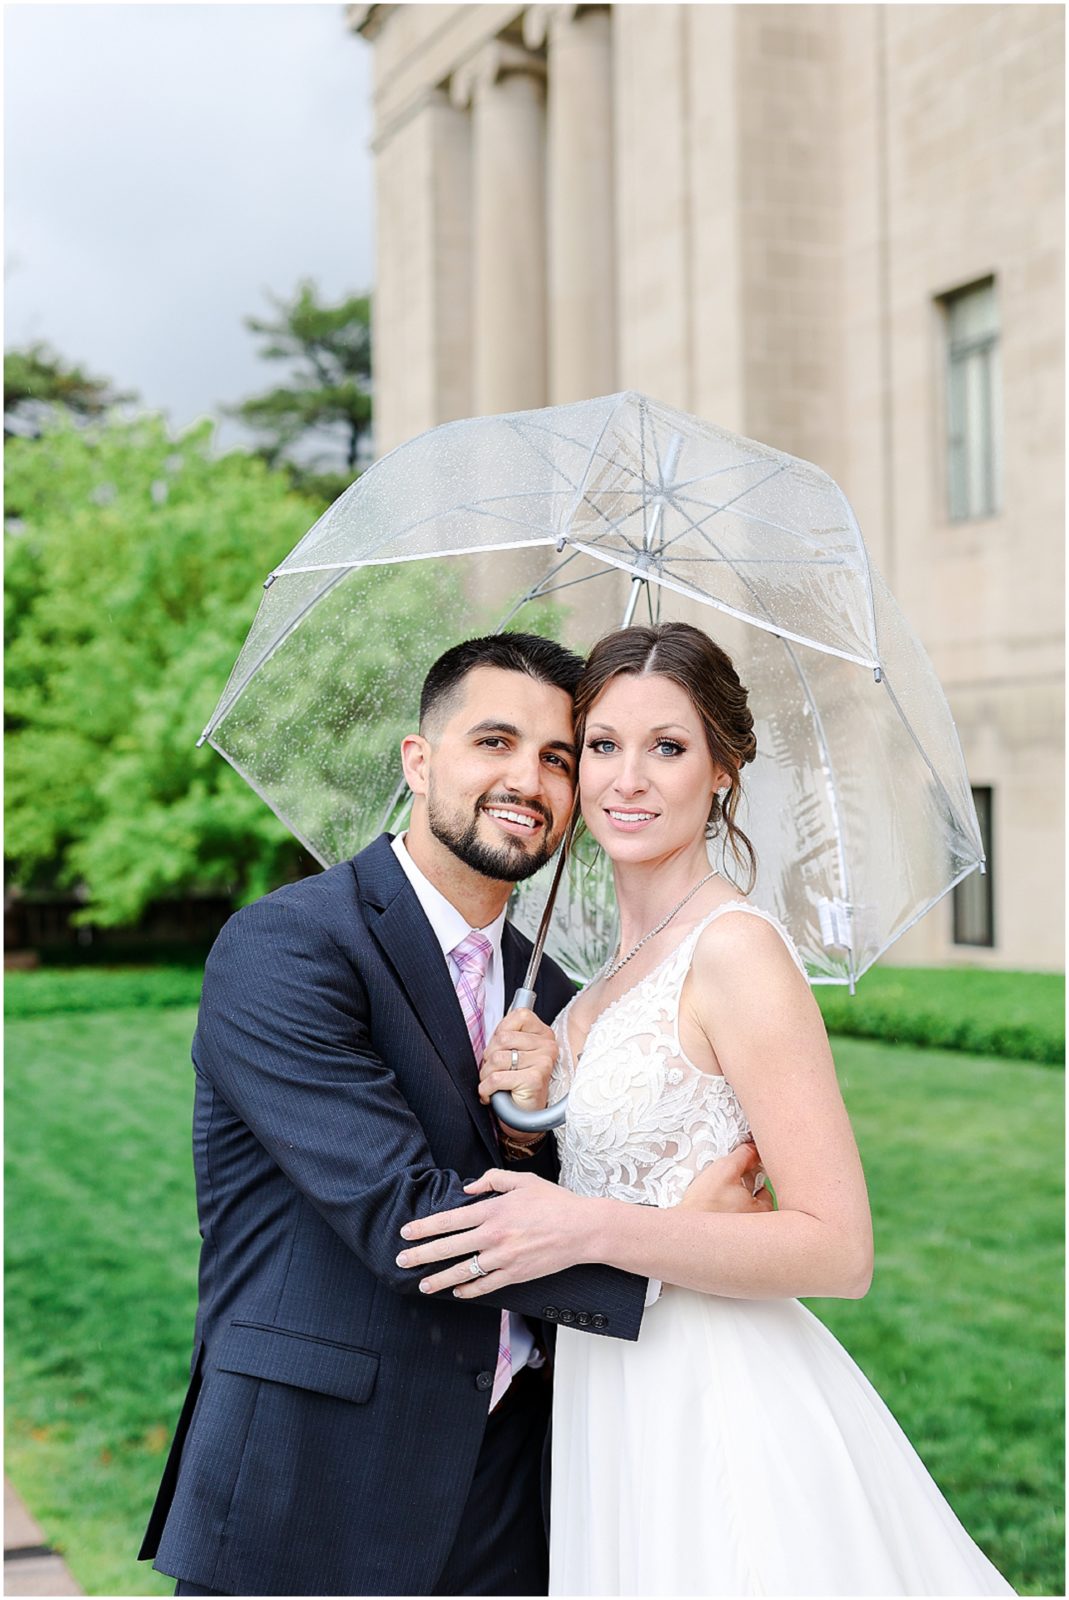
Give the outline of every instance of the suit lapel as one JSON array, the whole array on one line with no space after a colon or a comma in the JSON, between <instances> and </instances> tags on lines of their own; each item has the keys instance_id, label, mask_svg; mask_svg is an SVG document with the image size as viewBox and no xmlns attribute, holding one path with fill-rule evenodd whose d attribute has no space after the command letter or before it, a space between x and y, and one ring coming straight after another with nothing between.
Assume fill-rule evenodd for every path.
<instances>
[{"instance_id":1,"label":"suit lapel","mask_svg":"<svg viewBox=\"0 0 1069 1600\"><path fill-rule=\"evenodd\" d=\"M505 981L505 1000L506 1010L510 1009L515 991L524 981L531 953L531 943L507 920L503 931L502 946ZM555 984L550 982L548 973L543 971L535 983L536 1000L534 1010L541 1020L551 1024L569 996L566 990L563 998L560 993L562 981L559 975Z\"/></svg>"},{"instance_id":2,"label":"suit lapel","mask_svg":"<svg viewBox=\"0 0 1069 1600\"><path fill-rule=\"evenodd\" d=\"M520 937L511 923L506 919L502 935L502 949L504 984L504 1002L506 1014L511 1008L514 995L524 978L527 963Z\"/></svg>"},{"instance_id":3,"label":"suit lapel","mask_svg":"<svg viewBox=\"0 0 1069 1600\"><path fill-rule=\"evenodd\" d=\"M415 1017L464 1100L473 1121L495 1164L499 1159L493 1116L477 1097L478 1072L468 1031L444 956L415 895L392 851L385 835L366 849L353 863L368 912L367 925L406 994Z\"/></svg>"}]
</instances>

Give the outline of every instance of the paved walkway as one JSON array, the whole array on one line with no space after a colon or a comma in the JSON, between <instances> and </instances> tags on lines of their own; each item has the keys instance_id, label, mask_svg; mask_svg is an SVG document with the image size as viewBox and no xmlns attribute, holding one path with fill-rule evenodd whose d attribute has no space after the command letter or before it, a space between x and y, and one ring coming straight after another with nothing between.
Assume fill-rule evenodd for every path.
<instances>
[{"instance_id":1,"label":"paved walkway","mask_svg":"<svg viewBox=\"0 0 1069 1600\"><path fill-rule=\"evenodd\" d=\"M6 1478L4 1484L4 1574L3 1591L5 1595L66 1596L80 1595L84 1593L75 1582L59 1555L51 1551L44 1541L43 1534Z\"/></svg>"}]
</instances>

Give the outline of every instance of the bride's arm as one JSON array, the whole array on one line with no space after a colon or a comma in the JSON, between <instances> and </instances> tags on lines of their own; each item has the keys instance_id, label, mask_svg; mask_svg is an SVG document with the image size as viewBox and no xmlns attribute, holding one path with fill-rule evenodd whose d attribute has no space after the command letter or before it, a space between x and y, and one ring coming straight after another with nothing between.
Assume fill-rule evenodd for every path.
<instances>
[{"instance_id":1,"label":"bride's arm","mask_svg":"<svg viewBox=\"0 0 1069 1600\"><path fill-rule=\"evenodd\" d=\"M529 1175L493 1172L468 1192L493 1194L493 1199L416 1223L405 1236L416 1241L443 1232L454 1236L406 1252L405 1265L420 1267L474 1251L499 1284L539 1276L582 1261L600 1262L703 1292L741 1298L812 1296L859 1297L867 1291L872 1271L871 1225L861 1164L838 1086L823 1023L806 981L792 961L779 935L762 919L740 915L718 919L699 940L690 982L691 1014L743 1104L780 1209L758 1214L709 1213L686 1205L666 1209L576 1196ZM465 1265L436 1272L426 1280L431 1291L452 1287L460 1298L477 1298L487 1280L472 1280Z\"/></svg>"}]
</instances>

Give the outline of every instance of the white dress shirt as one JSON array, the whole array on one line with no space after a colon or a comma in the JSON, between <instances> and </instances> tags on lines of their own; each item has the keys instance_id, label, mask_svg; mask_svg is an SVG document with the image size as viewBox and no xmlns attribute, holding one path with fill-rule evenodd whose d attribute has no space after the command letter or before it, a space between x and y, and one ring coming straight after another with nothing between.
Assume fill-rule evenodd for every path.
<instances>
[{"instance_id":1,"label":"white dress shirt","mask_svg":"<svg viewBox=\"0 0 1069 1600\"><path fill-rule=\"evenodd\" d=\"M449 953L473 930L462 914L430 881L414 862L405 846L405 835L399 835L392 840L392 848L415 893L442 950L455 986L460 975L459 969ZM491 943L491 954L486 973L484 996L484 1026L487 1042L505 1013L504 974L501 944L507 906L494 921L479 930ZM513 1377L528 1364L539 1366L543 1361L541 1353L535 1350L534 1336L524 1317L509 1312L509 1338Z\"/></svg>"}]
</instances>

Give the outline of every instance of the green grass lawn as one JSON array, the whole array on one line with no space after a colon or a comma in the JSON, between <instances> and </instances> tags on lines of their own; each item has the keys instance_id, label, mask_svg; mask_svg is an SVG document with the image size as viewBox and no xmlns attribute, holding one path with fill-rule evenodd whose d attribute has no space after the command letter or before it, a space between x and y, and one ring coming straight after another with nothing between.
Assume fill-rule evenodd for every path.
<instances>
[{"instance_id":1,"label":"green grass lawn","mask_svg":"<svg viewBox=\"0 0 1069 1600\"><path fill-rule=\"evenodd\" d=\"M195 1013L178 1009L67 1015L6 1024L6 1252L7 1470L52 1542L64 1551L77 1579L90 1594L172 1593L174 1584L135 1559L187 1378L196 1296L197 1236L189 1134L193 1082L188 1051Z\"/></svg>"},{"instance_id":2,"label":"green grass lawn","mask_svg":"<svg viewBox=\"0 0 1069 1600\"><path fill-rule=\"evenodd\" d=\"M1046 1067L835 1038L834 1052L864 1161L875 1223L876 1275L865 1300L810 1302L880 1390L968 1529L1021 1594L1064 1594L1064 1280L1063 1075Z\"/></svg>"},{"instance_id":3,"label":"green grass lawn","mask_svg":"<svg viewBox=\"0 0 1069 1600\"><path fill-rule=\"evenodd\" d=\"M92 1594L170 1593L173 1585L134 1560L185 1388L195 1297L196 1233L189 1151L191 1009L62 1013L9 1021L7 1029L7 1469L52 1543L63 1549L78 1580ZM864 1302L822 1302L818 1309L881 1390L967 1525L1020 1593L1062 1593L1062 1075L1041 1066L838 1039L835 1053L869 1174L877 1231L877 1277Z\"/></svg>"}]
</instances>

